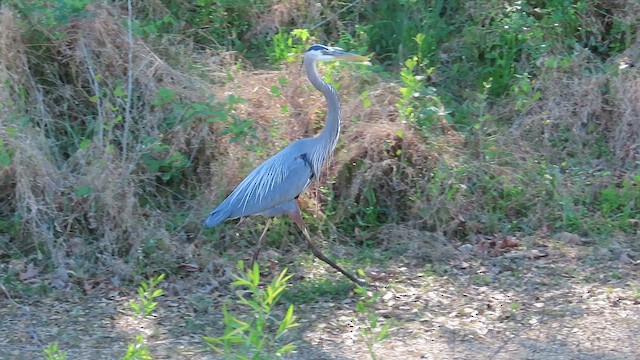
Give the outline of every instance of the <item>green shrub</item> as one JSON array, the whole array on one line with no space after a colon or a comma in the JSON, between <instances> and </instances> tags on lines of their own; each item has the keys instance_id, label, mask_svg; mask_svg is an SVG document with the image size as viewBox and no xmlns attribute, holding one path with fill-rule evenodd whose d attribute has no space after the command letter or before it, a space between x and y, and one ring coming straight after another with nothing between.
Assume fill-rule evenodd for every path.
<instances>
[{"instance_id":1,"label":"green shrub","mask_svg":"<svg viewBox=\"0 0 640 360\"><path fill-rule=\"evenodd\" d=\"M264 290L260 284L261 277L258 264L254 263L252 269L245 269L243 263L239 261L238 266L240 274L235 276L236 280L231 284L236 287L246 288L250 295L249 299L240 291L236 292L238 299L237 303L244 307L244 316L236 316L227 310L227 305L223 305L223 321L226 325L223 336L217 337L204 337L205 342L217 353L229 358L244 359L274 359L291 352L295 349L295 345L291 343L282 344L282 339L288 331L298 325L295 321L294 306L290 305L287 309L283 319L279 321L275 319L274 312L286 287L291 275L286 275L287 269L283 270Z\"/></svg>"}]
</instances>

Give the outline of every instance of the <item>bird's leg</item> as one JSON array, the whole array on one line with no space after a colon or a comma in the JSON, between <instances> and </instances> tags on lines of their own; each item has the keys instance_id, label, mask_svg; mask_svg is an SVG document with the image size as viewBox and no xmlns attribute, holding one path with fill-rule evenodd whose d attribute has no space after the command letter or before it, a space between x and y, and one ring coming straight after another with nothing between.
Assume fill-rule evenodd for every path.
<instances>
[{"instance_id":1,"label":"bird's leg","mask_svg":"<svg viewBox=\"0 0 640 360\"><path fill-rule=\"evenodd\" d=\"M241 217L237 224L236 223L235 228L239 227L244 221L247 217Z\"/></svg>"},{"instance_id":2,"label":"bird's leg","mask_svg":"<svg viewBox=\"0 0 640 360\"><path fill-rule=\"evenodd\" d=\"M308 245L311 249L314 255L319 259L323 261L344 275L348 278L353 282L360 286L366 286L367 284L359 280L355 277L347 272L334 262L329 259L318 249L314 245L312 241L309 233L306 227L302 218L299 210L287 214L294 220L294 221L302 231L307 241Z\"/></svg>"},{"instance_id":3,"label":"bird's leg","mask_svg":"<svg viewBox=\"0 0 640 360\"><path fill-rule=\"evenodd\" d=\"M252 260L251 268L253 268L253 265L257 260L261 249L262 241L269 227L269 226L273 219L272 217L269 217L266 223L261 235L258 240L256 248L253 255Z\"/></svg>"}]
</instances>

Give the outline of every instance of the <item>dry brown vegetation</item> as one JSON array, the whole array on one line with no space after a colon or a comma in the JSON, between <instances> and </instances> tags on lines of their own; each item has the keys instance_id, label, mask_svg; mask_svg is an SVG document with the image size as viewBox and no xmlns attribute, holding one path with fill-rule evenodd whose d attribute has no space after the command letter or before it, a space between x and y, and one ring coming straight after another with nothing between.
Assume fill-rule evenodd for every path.
<instances>
[{"instance_id":1,"label":"dry brown vegetation","mask_svg":"<svg viewBox=\"0 0 640 360\"><path fill-rule=\"evenodd\" d=\"M5 111L14 116L33 117L35 121L20 127L4 121L5 145L13 151L13 165L5 170L12 180L6 181L13 187L15 212L21 214L14 244L21 252L41 246L50 254L55 268L66 268L78 274L93 273L103 268L118 269L113 263L123 256L134 256L145 239L156 237L165 240L168 247L175 246L163 227L169 219L151 207L142 208L141 198L161 196L153 184L157 175L142 164L142 156L165 158L180 150L195 161L215 158L217 136L207 123L200 122L181 127L167 128L163 122L168 109L151 104L160 88L170 89L186 101L205 100L207 90L202 81L173 69L139 39L134 40L130 69L128 65L129 45L126 32L113 9L96 6L94 19L77 19L61 30L65 35L65 41L49 44L42 49L50 57L41 62L28 56L11 12L3 9L3 33L2 52L7 88ZM135 92L130 106L125 95L129 76ZM86 129L91 138L73 138L74 130ZM197 175L208 179L209 173L203 165ZM159 144L168 145L155 153L153 147ZM83 269L70 269L70 261ZM44 74L33 73L36 66ZM25 89L27 98L19 98ZM83 258L84 266L75 257ZM26 100L29 107L21 107Z\"/></svg>"},{"instance_id":2,"label":"dry brown vegetation","mask_svg":"<svg viewBox=\"0 0 640 360\"><path fill-rule=\"evenodd\" d=\"M72 358L115 358L135 333L145 331L156 358L211 358L202 348L201 336L221 331L220 305L228 301L233 263L248 258L263 220L251 219L204 232L200 221L251 169L290 142L317 133L324 125L324 98L309 85L297 62L280 64L276 70L257 69L235 52L200 48L178 36L153 41L129 32L126 26L126 7L92 3L87 9L92 17L72 17L68 22L49 27L8 7L0 8L0 282L1 357L31 359L48 343L61 342ZM490 118L478 128L461 126L440 114L428 130L402 117L401 82L355 66L332 66L321 69L340 87L343 120L340 143L322 179L309 190L301 203L318 240L352 268L359 267L382 288L374 312L392 326L391 339L375 348L381 358L487 359L546 358L624 359L636 357L640 316L638 286L638 165L640 158L640 36L636 33L626 49L608 58L585 47L568 54L562 49L551 49L535 63L517 63L531 72L530 89L471 104L471 118ZM348 291L330 294L300 303L301 330L295 338L301 349L293 359L360 359L368 356L358 329L368 325L353 309L358 296ZM267 277L288 265L298 273L293 286L336 277L307 258L295 228L283 220L275 222L266 242L272 248L263 255ZM318 24L332 4L318 8L299 1L274 2L259 15L242 39L271 37L285 27ZM640 24L640 5L633 0L591 3L582 24L598 43L615 20ZM132 321L126 304L139 280L160 272L169 274L157 319ZM463 43L455 39L443 45L442 62L428 78L429 85L446 87L449 60L461 56ZM491 21L480 16L490 2L470 2L465 10L486 26ZM461 108L475 101L475 90L459 89L452 98ZM156 1L143 11L161 14L169 11ZM70 320L65 314L79 314L82 320ZM335 29L350 28L334 19Z\"/></svg>"}]
</instances>

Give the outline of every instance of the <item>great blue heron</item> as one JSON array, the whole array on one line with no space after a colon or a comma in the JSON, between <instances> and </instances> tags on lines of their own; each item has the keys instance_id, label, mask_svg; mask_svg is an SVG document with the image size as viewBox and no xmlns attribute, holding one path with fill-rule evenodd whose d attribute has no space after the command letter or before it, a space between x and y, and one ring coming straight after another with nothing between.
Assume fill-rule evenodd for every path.
<instances>
[{"instance_id":1,"label":"great blue heron","mask_svg":"<svg viewBox=\"0 0 640 360\"><path fill-rule=\"evenodd\" d=\"M318 136L297 140L264 162L250 173L217 208L213 210L203 224L207 227L213 227L227 219L255 215L261 215L268 218L253 256L253 262L257 260L263 239L274 216L286 214L297 224L303 233L314 255L334 268L359 285L364 284L325 256L314 246L301 215L297 200L299 196L309 185L313 179L319 179L321 168L336 146L340 129L340 103L336 90L320 78L316 66L317 62L334 60L367 61L366 57L346 52L336 48L316 44L308 48L303 59L303 65L309 80L315 88L322 92L326 99L328 107L325 127Z\"/></svg>"}]
</instances>

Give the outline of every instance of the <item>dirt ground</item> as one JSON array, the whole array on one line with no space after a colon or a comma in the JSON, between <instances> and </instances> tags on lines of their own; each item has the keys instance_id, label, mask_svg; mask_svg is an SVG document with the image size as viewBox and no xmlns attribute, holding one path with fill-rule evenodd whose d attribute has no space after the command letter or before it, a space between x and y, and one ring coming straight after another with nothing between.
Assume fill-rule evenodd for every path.
<instances>
[{"instance_id":1,"label":"dirt ground","mask_svg":"<svg viewBox=\"0 0 640 360\"><path fill-rule=\"evenodd\" d=\"M567 244L560 240L535 239L526 247L484 252L462 247L446 264L434 266L407 256L393 260L384 266L368 268L368 273L377 283L379 297L374 311L382 322L391 322L389 337L372 348L378 359L640 359L640 261L634 261L634 243L605 247L592 244ZM0 359L43 359L42 348L56 341L69 359L120 359L137 334L143 334L154 359L213 359L218 358L203 344L202 335L218 335L223 329L220 314L220 305L231 298L233 292L221 277L216 277L203 271L169 279L165 283L165 291L153 316L143 319L133 315L128 304L135 294L132 288L112 286L82 294L78 291L60 290L46 296L21 297L10 293L5 287L0 294ZM354 310L358 296L348 289L341 296L295 305L299 325L293 339L299 349L289 359L371 359L360 330L364 325L363 317ZM322 264L314 264L328 273L314 275L341 279Z\"/></svg>"}]
</instances>

